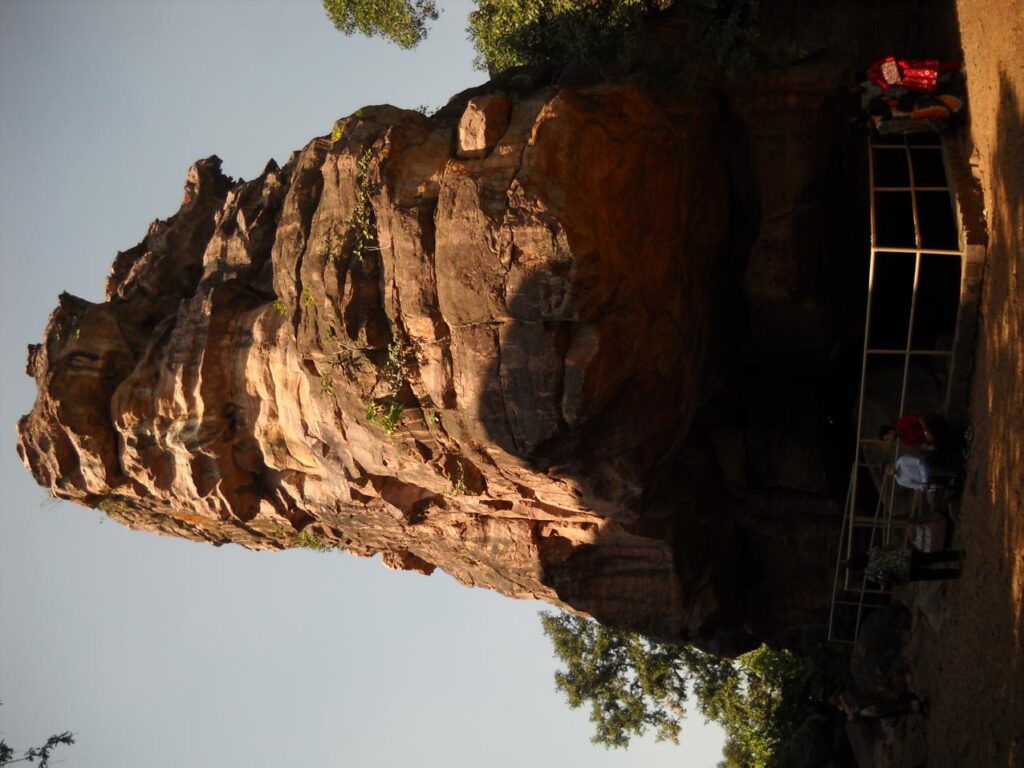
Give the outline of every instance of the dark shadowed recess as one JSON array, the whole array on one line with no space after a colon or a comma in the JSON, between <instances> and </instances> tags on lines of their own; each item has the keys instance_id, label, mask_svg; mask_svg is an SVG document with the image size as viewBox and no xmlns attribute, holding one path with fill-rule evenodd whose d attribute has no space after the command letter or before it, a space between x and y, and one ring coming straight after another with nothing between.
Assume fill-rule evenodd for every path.
<instances>
[{"instance_id":1,"label":"dark shadowed recess","mask_svg":"<svg viewBox=\"0 0 1024 768\"><path fill-rule=\"evenodd\" d=\"M853 443L852 420L862 337L868 239L865 138L852 130L839 137L800 201L810 213L799 221L794 237L820 246L807 249L820 277L810 289L828 313L824 341L811 346L779 336L767 347L752 336L743 280L748 257L760 231L758 185L752 176L748 127L723 102L732 216L731 238L719 272L708 287L716 307L707 391L693 418L686 420L659 378L654 386L640 370L604 410L572 425L561 419L555 434L523 450L503 404L496 400L477 414L494 442L539 470L588 486L596 497L603 494L609 467L628 467L643 488L628 508L612 514L630 532L667 545L667 563L651 564L655 547L628 552L611 540L585 546L552 548L545 559L545 581L567 603L611 625L666 640L685 640L720 653L737 654L766 639L782 643L825 619L836 526ZM573 335L572 322L544 322L531 313L548 286L539 276L506 299L512 320L506 336L512 346L527 349L542 335L564 354ZM488 389L513 393L517 410L524 413L539 395L527 365ZM616 580L639 576L651 578L648 602L618 595ZM689 361L680 359L657 376L678 377ZM649 390L662 398L638 407L635 393ZM839 119L847 107L837 93L835 109ZM662 619L673 612L683 619L673 624ZM678 605L659 604L670 596Z\"/></svg>"}]
</instances>

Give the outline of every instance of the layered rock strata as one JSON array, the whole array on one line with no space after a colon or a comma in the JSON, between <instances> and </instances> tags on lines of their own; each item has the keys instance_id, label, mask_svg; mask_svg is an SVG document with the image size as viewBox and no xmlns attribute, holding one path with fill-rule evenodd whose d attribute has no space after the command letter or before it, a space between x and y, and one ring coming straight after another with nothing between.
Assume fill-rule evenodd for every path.
<instances>
[{"instance_id":1,"label":"layered rock strata","mask_svg":"<svg viewBox=\"0 0 1024 768\"><path fill-rule=\"evenodd\" d=\"M217 157L198 162L189 172L182 207L172 218L153 223L140 245L117 256L102 304L63 295L42 344L31 348L28 371L38 381L38 402L19 425L19 453L34 475L55 496L102 509L128 526L209 542L272 550L309 544L380 556L387 567L431 573L438 566L463 583L542 600L656 637L732 651L798 626L821 607L821 589L807 583L827 566L821 518L831 512L814 458L815 425L780 452L777 426L815 418L767 385L755 388L762 416L735 408L744 374L725 364L734 345L738 253L757 218L737 209L743 186L721 106L695 97L658 105L634 87L601 86L588 89L548 88L515 98L498 93L459 97L435 118L386 106L364 108L258 179L238 183L222 175Z\"/></svg>"}]
</instances>

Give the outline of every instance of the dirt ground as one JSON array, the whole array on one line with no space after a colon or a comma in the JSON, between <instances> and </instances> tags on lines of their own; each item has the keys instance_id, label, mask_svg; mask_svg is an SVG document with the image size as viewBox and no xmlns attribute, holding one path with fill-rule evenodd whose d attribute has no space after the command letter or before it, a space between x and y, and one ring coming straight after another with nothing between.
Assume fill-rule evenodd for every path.
<instances>
[{"instance_id":1,"label":"dirt ground","mask_svg":"<svg viewBox=\"0 0 1024 768\"><path fill-rule=\"evenodd\" d=\"M969 94L970 123L966 137L975 174L982 182L989 239L969 415L975 434L953 547L967 551L962 578L944 584L943 618L937 631L918 613L913 634L914 664L912 687L929 697L930 710L924 722L929 768L1024 767L1024 463L1024 227L1024 7L1019 0L956 0L957 13Z\"/></svg>"}]
</instances>

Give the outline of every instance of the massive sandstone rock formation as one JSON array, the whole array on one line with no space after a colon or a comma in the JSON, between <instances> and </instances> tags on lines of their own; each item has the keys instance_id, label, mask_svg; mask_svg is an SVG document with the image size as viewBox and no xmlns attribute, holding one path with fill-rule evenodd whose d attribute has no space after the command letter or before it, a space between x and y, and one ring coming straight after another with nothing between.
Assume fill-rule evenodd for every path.
<instances>
[{"instance_id":1,"label":"massive sandstone rock formation","mask_svg":"<svg viewBox=\"0 0 1024 768\"><path fill-rule=\"evenodd\" d=\"M805 192L822 174L820 158L778 180L758 179L757 154L772 168L780 162L770 142L804 142L798 130L745 139L742 121L716 101L693 97L658 103L629 85L462 95L434 118L386 106L364 108L258 179L237 183L221 174L217 157L200 161L189 171L182 208L170 219L154 222L140 245L116 257L103 304L64 295L28 365L40 391L34 409L19 422L19 452L32 473L54 496L101 508L127 526L204 541L273 550L317 542L428 574L439 566L461 582L575 609L615 626L724 651L740 650L757 638L779 638L820 614L827 588L829 514L812 391L789 357L816 345L788 337L795 312L820 313L807 274L821 268L791 243L806 243L806 226L821 228ZM758 215L770 181L768 226L784 233L765 239ZM749 311L763 333L746 335L743 318Z\"/></svg>"}]
</instances>

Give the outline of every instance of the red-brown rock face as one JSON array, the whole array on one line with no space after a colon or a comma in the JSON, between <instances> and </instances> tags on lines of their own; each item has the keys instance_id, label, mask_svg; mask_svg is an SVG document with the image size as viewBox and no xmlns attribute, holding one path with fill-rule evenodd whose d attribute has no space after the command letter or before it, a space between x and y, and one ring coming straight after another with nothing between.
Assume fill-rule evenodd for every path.
<instances>
[{"instance_id":1,"label":"red-brown rock face","mask_svg":"<svg viewBox=\"0 0 1024 768\"><path fill-rule=\"evenodd\" d=\"M317 138L285 165L241 184L222 176L216 157L201 161L189 171L183 207L115 261L102 305L64 295L28 365L40 391L34 409L19 423L19 451L29 469L55 496L102 508L125 525L206 541L277 550L316 540L361 555L381 554L386 566L429 573L438 566L462 582L575 608L616 626L728 648L732 634L751 632L750 612L736 600L737 514L710 451L685 446L682 440L717 379L708 350L726 343L716 325L718 285L730 244L729 180L717 109L701 101L674 105L670 118L636 89L604 87L581 91L549 89L522 100L488 97L471 101L463 114L435 119L385 106L367 108L338 123L335 140Z\"/></svg>"}]
</instances>

